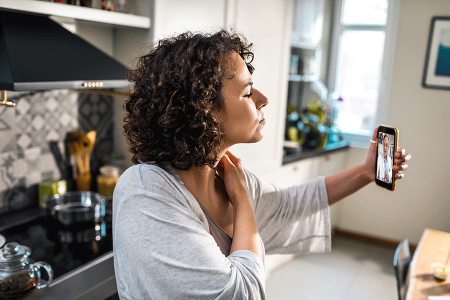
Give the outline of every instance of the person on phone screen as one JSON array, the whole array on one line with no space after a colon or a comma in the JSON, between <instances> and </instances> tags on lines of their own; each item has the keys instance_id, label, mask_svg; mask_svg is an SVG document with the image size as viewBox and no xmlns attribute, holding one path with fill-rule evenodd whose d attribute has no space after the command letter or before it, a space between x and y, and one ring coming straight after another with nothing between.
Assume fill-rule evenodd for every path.
<instances>
[{"instance_id":1,"label":"person on phone screen","mask_svg":"<svg viewBox=\"0 0 450 300\"><path fill-rule=\"evenodd\" d=\"M387 183L391 183L392 181L392 169L393 165L391 155L389 155L390 144L390 140L389 135L385 134L382 138L382 146L383 152L378 155L380 155L378 159L378 173L377 175L378 179L383 181Z\"/></svg>"},{"instance_id":2,"label":"person on phone screen","mask_svg":"<svg viewBox=\"0 0 450 300\"><path fill-rule=\"evenodd\" d=\"M251 46L242 35L224 30L209 34L188 32L161 40L147 53L140 57L136 68L130 72L131 90L125 101L124 131L134 165L127 169L120 178L113 195L113 242L114 264L118 293L121 299L265 299L264 255L331 251L331 236L329 206L374 181L376 173L376 144L371 144L365 162L348 170L287 188L278 188L262 180L244 167L242 162L229 151L230 146L241 143L255 143L262 140L266 121L264 113L269 101L252 78L253 71ZM403 149L395 153L395 177L401 179L410 157ZM373 140L377 138L375 129Z\"/></svg>"}]
</instances>

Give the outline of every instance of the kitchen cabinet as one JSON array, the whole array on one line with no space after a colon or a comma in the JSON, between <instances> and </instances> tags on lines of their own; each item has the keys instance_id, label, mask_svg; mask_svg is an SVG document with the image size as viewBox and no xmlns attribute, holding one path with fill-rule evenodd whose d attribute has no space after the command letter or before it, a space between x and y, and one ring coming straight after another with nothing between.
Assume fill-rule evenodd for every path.
<instances>
[{"instance_id":1,"label":"kitchen cabinet","mask_svg":"<svg viewBox=\"0 0 450 300\"><path fill-rule=\"evenodd\" d=\"M327 66L331 17L333 8L333 1L329 0L294 0L292 15L292 26L290 32L290 61L289 76L287 82L288 90L286 110L286 114L296 111L300 115L308 106L312 100L318 100L327 101L329 92L327 86ZM287 155L283 159L284 163L291 161L292 156ZM301 155L292 155L295 157L301 158ZM336 144L331 145L334 150ZM299 126L304 125L300 122ZM345 142L344 147L348 146ZM303 143L304 149L307 148Z\"/></svg>"},{"instance_id":2,"label":"kitchen cabinet","mask_svg":"<svg viewBox=\"0 0 450 300\"><path fill-rule=\"evenodd\" d=\"M128 27L142 28L146 29L150 28L150 20L148 17L136 15L113 12L102 10L94 9L87 7L61 4L52 2L48 2L33 0L0 0L0 7L18 11L41 14L50 15L60 20L68 19L72 19L80 21L89 21L111 27L123 26Z\"/></svg>"},{"instance_id":3,"label":"kitchen cabinet","mask_svg":"<svg viewBox=\"0 0 450 300\"><path fill-rule=\"evenodd\" d=\"M328 38L330 31L330 22L333 3L329 0L294 0L292 14L292 26L290 32L291 60L289 81L288 106L295 105L299 109L306 106L313 96L326 99L327 90L325 86L326 81L329 40ZM298 98L302 99L297 101Z\"/></svg>"},{"instance_id":4,"label":"kitchen cabinet","mask_svg":"<svg viewBox=\"0 0 450 300\"><path fill-rule=\"evenodd\" d=\"M308 73L316 76L325 82L326 76L326 71L328 47L328 37L330 33L330 23L333 4L331 0L294 0L293 9L293 18L291 30L291 50L293 55L298 54L305 63L304 67L308 69Z\"/></svg>"}]
</instances>

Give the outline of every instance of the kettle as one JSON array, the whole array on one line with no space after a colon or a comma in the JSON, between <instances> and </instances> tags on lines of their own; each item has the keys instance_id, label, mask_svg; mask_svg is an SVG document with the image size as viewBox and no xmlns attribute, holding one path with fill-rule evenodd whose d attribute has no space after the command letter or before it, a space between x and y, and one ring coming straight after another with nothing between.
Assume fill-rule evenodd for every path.
<instances>
[{"instance_id":1,"label":"kettle","mask_svg":"<svg viewBox=\"0 0 450 300\"><path fill-rule=\"evenodd\" d=\"M0 299L21 299L35 290L47 287L53 280L53 271L51 266L44 262L31 263L28 258L31 253L31 249L28 247L20 245L15 242L10 242L0 249ZM41 275L40 268L43 268L48 274L48 280L45 284L41 284Z\"/></svg>"}]
</instances>

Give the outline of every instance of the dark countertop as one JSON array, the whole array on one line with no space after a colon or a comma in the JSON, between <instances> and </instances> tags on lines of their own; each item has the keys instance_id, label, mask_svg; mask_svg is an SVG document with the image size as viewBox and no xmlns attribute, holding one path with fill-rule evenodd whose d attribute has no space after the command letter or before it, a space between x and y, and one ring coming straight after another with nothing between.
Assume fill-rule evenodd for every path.
<instances>
[{"instance_id":1,"label":"dark countertop","mask_svg":"<svg viewBox=\"0 0 450 300\"><path fill-rule=\"evenodd\" d=\"M61 243L53 238L64 236L78 238L79 236L90 237L91 230L82 230L74 232L57 227L48 227L48 223L43 222L46 216L46 210L38 207L32 207L0 216L0 233L5 236L7 242L15 241L23 245L29 246L32 250L30 258L35 261L44 261L52 265L55 277L52 283L46 288L35 290L24 299L105 299L118 292L115 278L112 245L112 236L110 222L106 221L106 235L95 241L96 246L91 249L87 245L91 245L94 241L89 243L81 242L79 246L73 243ZM48 277L44 274L44 280Z\"/></svg>"},{"instance_id":2,"label":"dark countertop","mask_svg":"<svg viewBox=\"0 0 450 300\"><path fill-rule=\"evenodd\" d=\"M305 159L306 159L336 152L349 149L350 147L347 141L341 141L332 144L328 144L323 147L320 151L312 150L303 150L297 153L283 156L282 166L283 165L284 165Z\"/></svg>"},{"instance_id":3,"label":"dark countertop","mask_svg":"<svg viewBox=\"0 0 450 300\"><path fill-rule=\"evenodd\" d=\"M0 232L9 228L15 227L32 221L42 217L46 217L46 213L45 209L38 207L29 207L31 208L26 208L18 211L0 215Z\"/></svg>"}]
</instances>

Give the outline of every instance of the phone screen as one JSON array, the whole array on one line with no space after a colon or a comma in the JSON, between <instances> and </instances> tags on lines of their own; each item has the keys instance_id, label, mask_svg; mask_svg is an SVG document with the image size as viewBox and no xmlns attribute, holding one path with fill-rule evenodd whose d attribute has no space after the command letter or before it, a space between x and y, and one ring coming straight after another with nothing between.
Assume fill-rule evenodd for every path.
<instances>
[{"instance_id":1,"label":"phone screen","mask_svg":"<svg viewBox=\"0 0 450 300\"><path fill-rule=\"evenodd\" d=\"M395 182L394 173L392 169L394 162L394 154L397 149L398 132L395 128L383 126L380 126L378 130L377 149L376 179L376 183L381 186L390 190L395 190Z\"/></svg>"}]
</instances>

